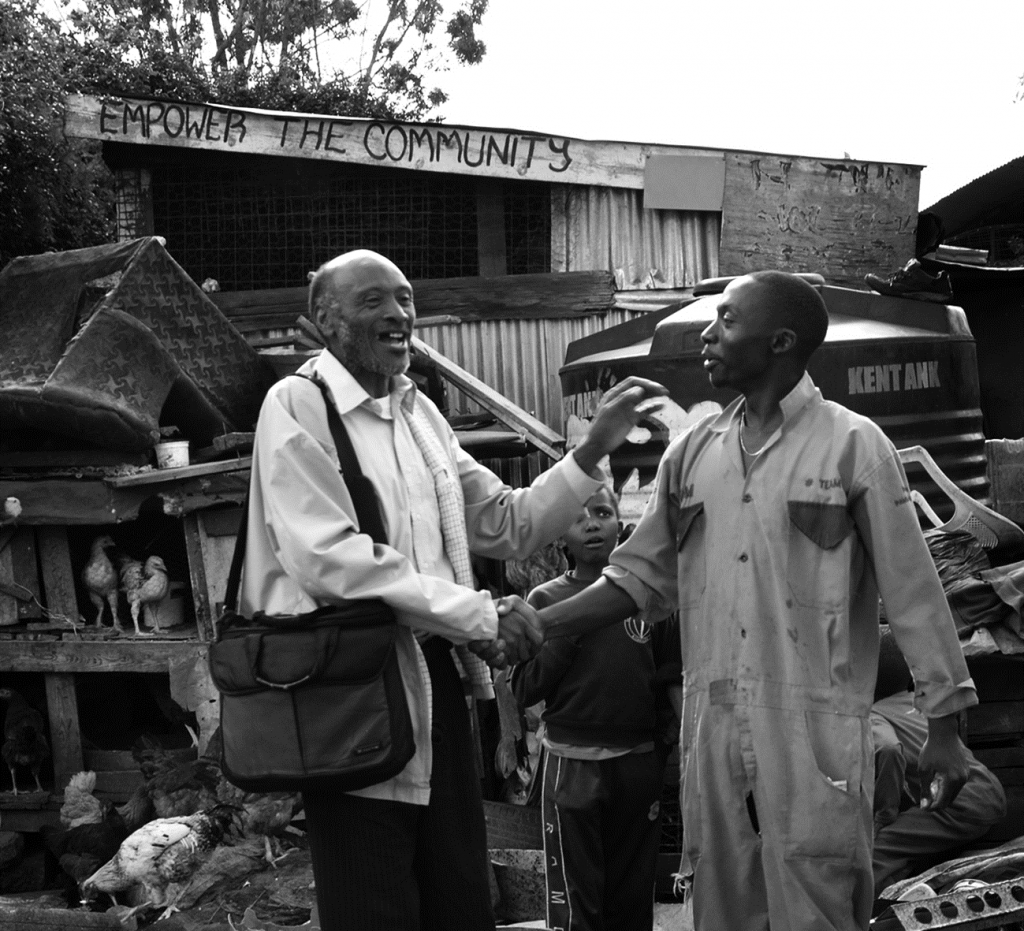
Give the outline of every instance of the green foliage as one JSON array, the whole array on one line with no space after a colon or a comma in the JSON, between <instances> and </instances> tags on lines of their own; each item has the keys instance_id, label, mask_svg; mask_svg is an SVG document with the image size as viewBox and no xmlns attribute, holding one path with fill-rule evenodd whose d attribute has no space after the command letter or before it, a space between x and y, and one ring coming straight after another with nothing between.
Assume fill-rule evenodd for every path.
<instances>
[{"instance_id":1,"label":"green foliage","mask_svg":"<svg viewBox=\"0 0 1024 931\"><path fill-rule=\"evenodd\" d=\"M383 4L359 4L353 0L119 0L63 0L78 53L68 72L69 81L76 91L209 101L228 105L303 110L410 120L427 119L446 96L427 82L431 74L447 69L451 63L474 64L482 59L486 47L474 34L487 8L487 0L469 0L446 19L442 0L388 0Z\"/></svg>"},{"instance_id":2,"label":"green foliage","mask_svg":"<svg viewBox=\"0 0 1024 931\"><path fill-rule=\"evenodd\" d=\"M60 5L60 22L42 13L40 0L0 0L0 217L0 268L15 255L93 245L114 239L114 184L99 155L98 144L66 140L62 131L65 94L73 92L159 98L268 109L411 120L429 119L447 98L428 78L453 63L479 63L487 48L475 35L489 0L461 0L464 5L447 14L443 0L388 0L380 5L351 0L47 0Z\"/></svg>"},{"instance_id":3,"label":"green foliage","mask_svg":"<svg viewBox=\"0 0 1024 931\"><path fill-rule=\"evenodd\" d=\"M114 200L111 181L95 144L72 142L63 136L65 40L54 24L37 12L35 0L8 0L0 6L0 217L0 268L14 256L95 244L111 239Z\"/></svg>"}]
</instances>

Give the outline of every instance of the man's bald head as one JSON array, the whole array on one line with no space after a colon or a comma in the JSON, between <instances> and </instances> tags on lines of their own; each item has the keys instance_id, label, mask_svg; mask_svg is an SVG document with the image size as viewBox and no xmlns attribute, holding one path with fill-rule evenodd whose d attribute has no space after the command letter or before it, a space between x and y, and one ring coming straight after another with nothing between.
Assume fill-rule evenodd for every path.
<instances>
[{"instance_id":1,"label":"man's bald head","mask_svg":"<svg viewBox=\"0 0 1024 931\"><path fill-rule=\"evenodd\" d=\"M309 276L310 283L308 299L309 319L318 323L316 312L327 303L332 303L337 300L337 293L343 290L352 283L360 270L375 267L382 267L402 276L401 270L390 260L376 252L366 249L358 249L341 254L324 263Z\"/></svg>"},{"instance_id":2,"label":"man's bald head","mask_svg":"<svg viewBox=\"0 0 1024 931\"><path fill-rule=\"evenodd\" d=\"M309 313L325 342L327 348L372 397L383 397L390 389L390 378L406 371L410 365L412 332L416 317L412 286L398 267L387 258L369 250L356 250L338 256L321 266L311 278L309 298Z\"/></svg>"},{"instance_id":3,"label":"man's bald head","mask_svg":"<svg viewBox=\"0 0 1024 931\"><path fill-rule=\"evenodd\" d=\"M768 270L753 273L745 277L756 283L770 312L773 327L791 329L796 336L795 350L802 365L824 341L829 323L828 313L823 299L817 289L799 276L781 271Z\"/></svg>"}]
</instances>

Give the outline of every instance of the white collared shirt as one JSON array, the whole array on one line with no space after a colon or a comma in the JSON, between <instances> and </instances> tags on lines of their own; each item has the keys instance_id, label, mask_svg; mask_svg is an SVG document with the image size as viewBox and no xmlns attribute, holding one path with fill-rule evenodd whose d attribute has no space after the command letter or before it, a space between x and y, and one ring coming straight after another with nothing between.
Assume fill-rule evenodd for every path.
<instances>
[{"instance_id":1,"label":"white collared shirt","mask_svg":"<svg viewBox=\"0 0 1024 931\"><path fill-rule=\"evenodd\" d=\"M465 503L468 543L472 553L499 559L520 558L557 537L572 522L582 505L601 486L568 456L537 478L530 489L512 489L460 448L451 429L436 407L404 376L394 376L389 398L373 400L335 357L325 351L299 371L318 374L327 385L365 474L375 485L389 545L374 545L367 535L359 533L353 503L342 478L320 389L307 380L288 376L273 386L265 399L256 430L246 550L239 603L241 613L297 614L343 600L381 598L393 608L400 625L399 655L416 738L417 754L395 779L357 793L368 796L424 804L429 800L430 754L430 693L425 668L413 631L437 634L458 643L496 637L497 617L490 594L459 586L444 550L433 480L398 405L417 405L424 411L460 477Z\"/></svg>"}]
</instances>

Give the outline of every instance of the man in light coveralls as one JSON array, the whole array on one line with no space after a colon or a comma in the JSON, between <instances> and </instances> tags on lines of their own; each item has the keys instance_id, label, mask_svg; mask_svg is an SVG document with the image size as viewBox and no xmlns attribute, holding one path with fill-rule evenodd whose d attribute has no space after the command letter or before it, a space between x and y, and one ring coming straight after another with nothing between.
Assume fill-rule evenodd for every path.
<instances>
[{"instance_id":1,"label":"man in light coveralls","mask_svg":"<svg viewBox=\"0 0 1024 931\"><path fill-rule=\"evenodd\" d=\"M929 737L921 755L922 783L932 789L924 804L937 810L949 804L967 779L968 766L954 716L977 701L938 576L923 537L898 453L875 423L823 398L806 371L807 360L825 338L829 318L818 290L794 274L760 271L731 281L720 298L716 318L702 334L704 365L713 386L734 388L742 395L720 413L701 420L671 444L663 457L647 509L630 539L614 551L602 578L582 593L539 612L547 637L578 633L635 614L649 623L665 619L679 607L684 675L681 752L684 843L693 874L694 915L697 931L853 931L868 928L872 902L873 749L869 721L878 658L880 593L896 639L914 674L916 705L928 719Z\"/></svg>"}]
</instances>

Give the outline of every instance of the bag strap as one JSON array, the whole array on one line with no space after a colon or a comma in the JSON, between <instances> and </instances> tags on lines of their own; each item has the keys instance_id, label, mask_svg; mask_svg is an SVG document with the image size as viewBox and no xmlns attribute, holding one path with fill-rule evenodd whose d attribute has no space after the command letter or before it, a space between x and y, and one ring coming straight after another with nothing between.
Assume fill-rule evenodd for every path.
<instances>
[{"instance_id":1,"label":"bag strap","mask_svg":"<svg viewBox=\"0 0 1024 931\"><path fill-rule=\"evenodd\" d=\"M363 473L349 435L329 395L325 383L317 377L293 373L294 377L300 377L317 385L324 398L328 422L339 460L340 468L354 505L361 532L369 535L375 543L386 544L387 540L378 499L374 485ZM243 505L235 546L226 586L224 605L226 610L236 611L238 591L245 551L251 484Z\"/></svg>"}]
</instances>

